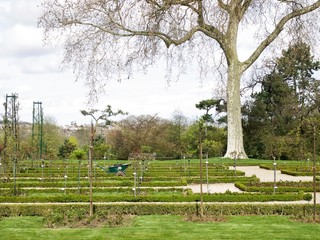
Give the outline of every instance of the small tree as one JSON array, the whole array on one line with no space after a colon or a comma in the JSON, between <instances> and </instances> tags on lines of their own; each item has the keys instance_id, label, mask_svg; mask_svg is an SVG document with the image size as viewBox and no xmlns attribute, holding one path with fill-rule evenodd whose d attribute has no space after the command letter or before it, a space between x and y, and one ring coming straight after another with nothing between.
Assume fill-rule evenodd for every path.
<instances>
[{"instance_id":1,"label":"small tree","mask_svg":"<svg viewBox=\"0 0 320 240\"><path fill-rule=\"evenodd\" d=\"M89 152L89 165L88 163L89 169L90 193L90 216L94 215L93 214L92 193L92 178L93 158L93 152L95 135L98 126L105 126L110 125L112 121L108 118L122 114L127 114L120 110L119 110L115 112L113 111L110 105L107 105L106 109L102 111L100 111L96 109L92 109L88 111L84 110L81 110L81 113L85 116L89 116L95 121L91 123L90 139ZM98 123L102 120L102 124Z\"/></svg>"},{"instance_id":2,"label":"small tree","mask_svg":"<svg viewBox=\"0 0 320 240\"><path fill-rule=\"evenodd\" d=\"M194 106L200 110L204 110L206 111L204 115L202 117L206 124L208 123L212 123L214 121L214 117L213 119L212 114L209 114L209 111L215 108L216 110L220 109L221 104L220 104L223 99L206 99L208 100L203 100L199 102L199 103Z\"/></svg>"}]
</instances>

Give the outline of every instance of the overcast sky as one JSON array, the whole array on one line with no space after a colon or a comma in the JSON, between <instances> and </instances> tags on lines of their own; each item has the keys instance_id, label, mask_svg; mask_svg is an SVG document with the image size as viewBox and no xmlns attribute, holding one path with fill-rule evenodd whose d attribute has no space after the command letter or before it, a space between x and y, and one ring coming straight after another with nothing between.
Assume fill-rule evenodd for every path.
<instances>
[{"instance_id":1,"label":"overcast sky","mask_svg":"<svg viewBox=\"0 0 320 240\"><path fill-rule=\"evenodd\" d=\"M53 116L60 125L69 124L75 120L78 124L91 122L80 114L80 109L86 109L88 91L83 81L75 82L75 77L70 70L61 70L62 51L56 46L44 46L42 41L43 37L41 29L37 28L37 19L39 15L39 8L40 0L0 0L0 64L1 68L0 75L0 101L4 102L6 94L17 93L20 106L19 114L20 120L32 122L32 111L33 101L41 101L45 116ZM133 79L124 80L120 83L116 81L110 81L105 90L106 94L101 97L99 108L109 104L115 109L121 109L133 115L148 114L156 114L165 118L171 118L174 111L178 110L190 118L196 118L202 114L194 105L200 101L212 97L214 83L209 81L200 82L197 74L184 76L177 82L172 82L169 86L163 76L161 66L156 66L155 69L151 69L147 75L135 74ZM0 114L4 114L4 108L0 106Z\"/></svg>"},{"instance_id":2,"label":"overcast sky","mask_svg":"<svg viewBox=\"0 0 320 240\"><path fill-rule=\"evenodd\" d=\"M75 77L70 70L62 70L62 49L56 46L44 46L42 29L37 28L37 20L40 14L40 0L0 0L0 103L5 101L6 94L18 93L20 106L19 114L20 120L32 122L32 107L34 101L41 101L45 116L54 117L59 125L65 125L75 121L79 124L90 122L90 118L84 118L79 111L86 108L88 90L83 81L75 82ZM104 95L100 97L100 101L96 108L102 109L109 104L115 109L120 109L133 115L150 114L156 114L164 118L171 118L175 111L179 111L190 119L198 118L202 113L194 105L200 101L212 97L217 82L209 79L200 81L198 73L191 71L186 75L182 75L179 81L174 81L168 84L165 78L165 70L160 64L151 68L147 75L135 74L133 78L117 82L116 78L108 82ZM241 32L239 36L239 57L243 59L247 57L255 46L248 32ZM4 114L4 109L1 103L0 110L0 115Z\"/></svg>"}]
</instances>

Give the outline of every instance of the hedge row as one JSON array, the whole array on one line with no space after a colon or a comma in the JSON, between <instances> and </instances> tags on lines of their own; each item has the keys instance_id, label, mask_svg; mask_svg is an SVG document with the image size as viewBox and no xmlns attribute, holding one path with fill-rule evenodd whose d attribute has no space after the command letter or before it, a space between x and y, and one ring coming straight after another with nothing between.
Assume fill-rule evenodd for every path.
<instances>
[{"instance_id":1,"label":"hedge row","mask_svg":"<svg viewBox=\"0 0 320 240\"><path fill-rule=\"evenodd\" d=\"M63 172L60 173L56 172L44 172L43 175L40 171L40 173L18 173L17 176L19 178L32 178L37 179L42 178L42 176L45 178L62 178L66 175L70 178L78 178L79 175L78 172L67 172L69 173ZM190 171L186 170L178 171L170 171L166 170L168 171L150 171L144 172L144 176L153 177L164 177L162 176L170 177L174 177L189 176L194 177L199 176L199 171ZM234 171L217 171L211 170L210 172L209 170L209 175L213 177L216 176L232 176L234 175ZM116 175L114 174L110 174L103 172L99 171L95 171L97 172L92 174L98 178L112 178ZM80 177L83 178L88 176L88 171L84 171L80 173ZM127 171L126 174L129 177L133 178L133 172L131 171ZM244 176L245 174L244 172L238 171L237 172L237 176ZM11 173L7 174L12 177ZM140 172L136 173L140 174Z\"/></svg>"},{"instance_id":2,"label":"hedge row","mask_svg":"<svg viewBox=\"0 0 320 240\"><path fill-rule=\"evenodd\" d=\"M162 177L156 178L144 177L141 186L150 187L164 187L185 186L188 184L200 184L200 178L189 178L185 177L169 178ZM69 187L78 187L79 184L77 179L71 179L67 178L66 182L62 179L45 179L42 181L38 179L35 182L34 179L28 179L25 181L17 181L17 185L22 188L31 187L40 187L45 188L56 187L60 188L65 187L65 183ZM132 178L117 178L109 178L102 181L97 180L92 182L94 187L131 187L135 184ZM231 177L214 177L216 178L209 177L209 183L228 183L237 181L239 182L246 181L254 181L258 179L254 177L237 177L233 176ZM13 182L6 182L0 184L1 188L13 188L14 184ZM80 181L80 187L88 187L89 183L88 179ZM203 179L203 183L206 181L205 176Z\"/></svg>"},{"instance_id":3,"label":"hedge row","mask_svg":"<svg viewBox=\"0 0 320 240\"><path fill-rule=\"evenodd\" d=\"M312 168L310 162L310 167L292 166L277 166L277 170L281 170L281 173L290 175L295 176L312 176L313 174ZM273 170L274 169L273 165L260 165L260 169L261 168L269 170ZM317 168L317 174L319 174L320 172L319 168L318 170Z\"/></svg>"},{"instance_id":4,"label":"hedge row","mask_svg":"<svg viewBox=\"0 0 320 240\"><path fill-rule=\"evenodd\" d=\"M303 172L299 170L299 171L283 169L282 171L281 169L281 173L290 175L295 176L313 176L313 172L311 171L308 172L308 171Z\"/></svg>"},{"instance_id":5,"label":"hedge row","mask_svg":"<svg viewBox=\"0 0 320 240\"><path fill-rule=\"evenodd\" d=\"M243 191L250 192L270 193L274 192L274 186L271 182L272 186L250 186L243 182L236 182L235 185L238 188ZM313 192L313 187L311 186L303 186L305 185L299 186L296 182L297 186L290 186L276 185L276 192L278 193L297 192ZM317 191L319 191L320 189L319 185L318 187L317 185Z\"/></svg>"},{"instance_id":6,"label":"hedge row","mask_svg":"<svg viewBox=\"0 0 320 240\"><path fill-rule=\"evenodd\" d=\"M143 177L143 181L145 182L156 181L180 181L182 177L183 178L187 178L191 180L194 179L199 179L199 175L195 176L167 176L164 172L162 176L156 176L158 177L145 175ZM21 183L26 182L64 182L64 174L63 176L55 177L50 177L52 176L45 175L42 179L42 176L38 177L17 177L16 180ZM128 176L122 177L110 175L105 175L107 176L101 177L93 176L94 181L97 182L112 181L110 180L117 181L133 181L133 176ZM222 179L230 181L234 180L235 178L234 174L227 176L222 175L220 176L214 176L210 175L209 180L215 181L217 178L217 180ZM78 176L73 176L67 175L67 181L78 181ZM79 180L88 182L89 181L87 176L81 176ZM242 175L237 175L237 178L241 178L249 180L253 178L251 177L245 177ZM11 177L7 182L11 182L13 181L13 177ZM6 182L3 182L3 184L6 183Z\"/></svg>"},{"instance_id":7,"label":"hedge row","mask_svg":"<svg viewBox=\"0 0 320 240\"><path fill-rule=\"evenodd\" d=\"M77 181L68 181L67 179L66 184L64 181L56 182L44 182L40 181L34 182L19 182L18 181L17 186L21 188L32 187L37 187L48 188L52 187L59 188L64 188L65 186L70 187L78 187L78 184L79 185ZM131 180L123 180L113 181L105 180L107 181L100 182L94 181L93 184L94 187L132 187L135 183ZM141 186L150 187L165 187L184 186L188 183L186 181L182 183L181 179L178 181L163 181L143 182L142 181ZM13 188L14 184L15 183L9 182L11 183L3 183L1 184L1 188ZM89 182L87 181L81 181L80 183L80 187L89 187Z\"/></svg>"},{"instance_id":8,"label":"hedge row","mask_svg":"<svg viewBox=\"0 0 320 240\"><path fill-rule=\"evenodd\" d=\"M188 195L187 192L185 195L177 193L147 195L143 195L133 196L133 194L119 194L115 195L93 195L93 202L193 202L200 201L200 194L192 194ZM203 194L203 202L256 202L279 201L295 201L304 199L304 193L296 194L256 194L236 193L231 194ZM85 195L69 194L65 195L62 193L57 195L45 196L0 196L0 202L5 203L28 203L41 202L45 203L64 202L64 203L71 202L89 202L89 196Z\"/></svg>"},{"instance_id":9,"label":"hedge row","mask_svg":"<svg viewBox=\"0 0 320 240\"><path fill-rule=\"evenodd\" d=\"M43 189L31 188L19 188L18 191L22 194L26 195L33 194L45 194L60 193L62 192L61 188L47 188ZM185 191L187 191L183 188L141 188L140 190L143 194L147 194L164 193L162 192L168 193L177 192L181 193ZM114 193L120 194L118 193L131 193L133 192L132 187L122 187L118 188L102 188L98 189L96 188L94 189L94 193L101 193L105 194ZM0 189L0 196L8 196L12 195L12 189ZM68 193L78 193L79 189L77 188L71 188L66 189ZM80 188L80 193L85 193L89 192L89 187L82 187L84 188Z\"/></svg>"},{"instance_id":10,"label":"hedge row","mask_svg":"<svg viewBox=\"0 0 320 240\"><path fill-rule=\"evenodd\" d=\"M311 204L299 205L289 205L249 204L204 204L204 213L207 215L221 216L228 215L281 215L304 216L312 215L313 211L313 205ZM189 204L150 204L146 203L132 204L117 204L95 204L94 209L95 215L102 216L113 214L122 215L122 214L141 215L149 215L154 214L163 215L167 214L182 215L186 215L199 214L200 208L199 203ZM43 216L47 218L56 218L67 217L76 219L88 215L89 209L89 204L70 204L66 205L50 204L21 204L17 205L13 204L9 204L5 205L0 205L0 217L19 216ZM320 212L320 205L317 205L317 211Z\"/></svg>"},{"instance_id":11,"label":"hedge row","mask_svg":"<svg viewBox=\"0 0 320 240\"><path fill-rule=\"evenodd\" d=\"M311 181L301 181L297 182L289 181L278 181L280 182L276 182L277 186L288 187L313 187L313 182ZM252 186L255 187L273 187L274 183L275 182L264 182L254 181L250 181L246 183L244 183L244 184L250 187ZM317 186L317 183L316 184Z\"/></svg>"},{"instance_id":12,"label":"hedge row","mask_svg":"<svg viewBox=\"0 0 320 240\"><path fill-rule=\"evenodd\" d=\"M199 171L195 171L189 172L187 168L186 171L182 170L182 171L160 171L154 170L156 171L148 171L143 174L146 176L153 176L151 177L160 176L175 176L179 175L186 176L199 176ZM209 170L208 174L211 176L234 176L234 172L233 170L225 171L219 171ZM239 176L244 176L245 174L245 173L240 171L236 171L238 177ZM203 170L203 172L204 174L206 170Z\"/></svg>"}]
</instances>

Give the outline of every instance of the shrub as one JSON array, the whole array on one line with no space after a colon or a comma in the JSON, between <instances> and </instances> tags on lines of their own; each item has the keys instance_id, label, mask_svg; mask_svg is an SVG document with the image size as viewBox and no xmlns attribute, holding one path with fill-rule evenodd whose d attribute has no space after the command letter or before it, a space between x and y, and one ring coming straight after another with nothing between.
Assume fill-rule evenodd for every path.
<instances>
[{"instance_id":1,"label":"shrub","mask_svg":"<svg viewBox=\"0 0 320 240\"><path fill-rule=\"evenodd\" d=\"M311 198L313 198L311 193L307 193L303 195L303 199L309 202L313 199Z\"/></svg>"}]
</instances>

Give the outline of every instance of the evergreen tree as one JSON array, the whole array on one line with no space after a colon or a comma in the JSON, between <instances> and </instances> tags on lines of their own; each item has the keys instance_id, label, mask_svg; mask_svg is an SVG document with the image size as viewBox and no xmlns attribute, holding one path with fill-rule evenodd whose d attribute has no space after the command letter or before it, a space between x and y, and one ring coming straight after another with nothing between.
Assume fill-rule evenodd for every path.
<instances>
[{"instance_id":1,"label":"evergreen tree","mask_svg":"<svg viewBox=\"0 0 320 240\"><path fill-rule=\"evenodd\" d=\"M65 139L64 144L59 147L58 157L62 159L64 159L69 158L72 152L76 149L76 145L71 141L69 140L71 139Z\"/></svg>"},{"instance_id":2,"label":"evergreen tree","mask_svg":"<svg viewBox=\"0 0 320 240\"><path fill-rule=\"evenodd\" d=\"M275 63L269 74L265 75L262 79L261 87L261 91L252 95L252 101L245 104L244 113L246 117L244 122L245 142L249 156L267 158L275 157L280 158L293 158L302 157L302 149L303 139L297 135L303 135L303 130L302 128L304 119L319 114L320 99L319 98L319 82L313 76L314 71L319 70L320 62L315 60L310 51L310 47L304 43L298 42L290 47L288 50L282 52L282 56L276 59Z\"/></svg>"}]
</instances>

